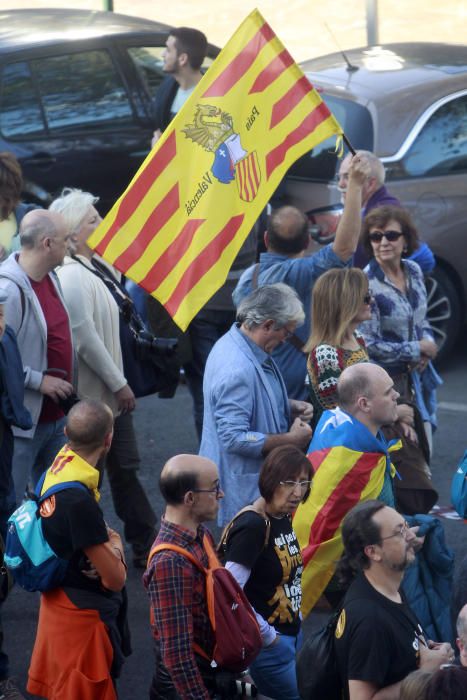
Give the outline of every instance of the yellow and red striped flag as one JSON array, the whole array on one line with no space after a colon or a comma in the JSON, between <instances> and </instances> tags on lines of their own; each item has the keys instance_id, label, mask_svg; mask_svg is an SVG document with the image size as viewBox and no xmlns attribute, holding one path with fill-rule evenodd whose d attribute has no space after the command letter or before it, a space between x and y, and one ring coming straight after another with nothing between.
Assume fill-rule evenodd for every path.
<instances>
[{"instance_id":1,"label":"yellow and red striped flag","mask_svg":"<svg viewBox=\"0 0 467 700\"><path fill-rule=\"evenodd\" d=\"M333 575L343 551L341 528L343 518L358 502L382 497L385 473L390 470L392 476L396 472L389 459L389 453L402 447L400 441L393 441L387 447L372 434L361 422L338 410L324 412L316 428L308 456L315 472L312 489L308 500L299 506L293 518L293 524L301 549L304 568L302 576L302 613L305 618L319 599Z\"/></svg>"},{"instance_id":2,"label":"yellow and red striped flag","mask_svg":"<svg viewBox=\"0 0 467 700\"><path fill-rule=\"evenodd\" d=\"M162 303L183 331L197 312L223 283L241 245L287 170L298 157L331 135L342 135L342 129L260 13L255 10L245 19L164 133L127 188L88 242L103 258L140 285Z\"/></svg>"}]
</instances>

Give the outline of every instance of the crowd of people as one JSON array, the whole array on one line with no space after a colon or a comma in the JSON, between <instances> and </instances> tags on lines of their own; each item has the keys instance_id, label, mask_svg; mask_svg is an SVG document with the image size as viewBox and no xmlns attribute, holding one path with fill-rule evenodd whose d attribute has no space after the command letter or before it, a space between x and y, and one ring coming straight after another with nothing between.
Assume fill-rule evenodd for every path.
<instances>
[{"instance_id":1,"label":"crowd of people","mask_svg":"<svg viewBox=\"0 0 467 700\"><path fill-rule=\"evenodd\" d=\"M149 693L152 700L227 698L217 683L221 670L211 664L216 642L206 595L207 542L215 543L205 523L215 519L226 528L219 555L252 606L263 644L247 670L260 695L275 700L300 700L295 664L302 642L301 620L320 602L339 612L335 632L335 656L345 698L466 698L467 599L456 609L459 662L455 660L450 612L453 560L437 521L427 515L437 499L430 472L439 377L432 363L438 351L427 319L427 297L420 265L430 268L434 258L419 238L410 216L384 185L384 166L371 152L359 151L342 161L339 182L345 207L333 242L311 255L308 219L291 205L273 210L264 233L265 251L257 255L259 225L254 228L238 256L224 286L179 337L180 359L194 404L194 419L200 442L199 455L174 455L162 468L159 487L167 507L160 523L138 477L139 455L132 415L137 399L125 372L122 333L124 310L138 305L155 335L174 333L162 306L133 286L127 289L119 273L90 249L87 240L100 222L97 196L68 187L45 209L21 204L21 169L12 154L0 153L0 440L0 533L5 540L9 515L36 489L44 537L57 556L69 562L60 587L42 593L36 640L29 669L28 692L52 700L114 700L117 696L117 678L131 649L126 611L126 554L120 535L108 526L99 504L99 490L105 473L134 566L143 569L155 646L154 675ZM165 54L166 77L156 102L154 144L199 81L207 43L201 32L183 27L170 33ZM0 648L0 698L23 698L9 677L8 658ZM52 482L66 487L51 496L44 495ZM176 545L180 551L161 547L147 561L153 545ZM403 576L423 568L423 577ZM424 594L430 596L430 605L419 605ZM195 567L183 550L200 562Z\"/></svg>"}]
</instances>

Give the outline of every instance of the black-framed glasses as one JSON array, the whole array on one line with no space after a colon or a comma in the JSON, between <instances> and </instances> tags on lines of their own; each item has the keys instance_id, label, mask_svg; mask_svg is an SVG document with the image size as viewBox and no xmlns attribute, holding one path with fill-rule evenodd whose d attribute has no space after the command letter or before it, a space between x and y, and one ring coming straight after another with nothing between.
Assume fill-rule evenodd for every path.
<instances>
[{"instance_id":1,"label":"black-framed glasses","mask_svg":"<svg viewBox=\"0 0 467 700\"><path fill-rule=\"evenodd\" d=\"M369 239L371 242L380 243L384 237L390 242L394 242L400 238L404 234L402 232L394 230L389 230L387 231L374 231L369 234Z\"/></svg>"},{"instance_id":2,"label":"black-framed glasses","mask_svg":"<svg viewBox=\"0 0 467 700\"><path fill-rule=\"evenodd\" d=\"M372 297L371 293L367 293L364 297L363 299L363 303L367 305L371 304L372 298Z\"/></svg>"},{"instance_id":3,"label":"black-framed glasses","mask_svg":"<svg viewBox=\"0 0 467 700\"><path fill-rule=\"evenodd\" d=\"M408 532L410 531L410 527L408 523L404 522L405 523L401 525L399 530L391 535L385 537L381 537L380 540L382 541L390 539L396 537L400 537L406 539L407 537Z\"/></svg>"},{"instance_id":4,"label":"black-framed glasses","mask_svg":"<svg viewBox=\"0 0 467 700\"><path fill-rule=\"evenodd\" d=\"M213 488L209 489L192 489L192 492L197 493L215 493L217 498L218 497L222 490L221 484L218 482Z\"/></svg>"},{"instance_id":5,"label":"black-framed glasses","mask_svg":"<svg viewBox=\"0 0 467 700\"><path fill-rule=\"evenodd\" d=\"M291 491L295 490L298 486L302 491L304 491L311 487L312 481L310 480L297 481L289 480L284 481L280 481L279 484L283 486L287 489Z\"/></svg>"}]
</instances>

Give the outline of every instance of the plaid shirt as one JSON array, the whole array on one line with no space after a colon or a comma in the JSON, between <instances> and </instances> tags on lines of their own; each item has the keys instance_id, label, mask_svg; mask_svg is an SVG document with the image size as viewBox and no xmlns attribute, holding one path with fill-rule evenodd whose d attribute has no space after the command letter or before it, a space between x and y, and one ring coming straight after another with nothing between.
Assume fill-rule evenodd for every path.
<instances>
[{"instance_id":1,"label":"plaid shirt","mask_svg":"<svg viewBox=\"0 0 467 700\"><path fill-rule=\"evenodd\" d=\"M144 576L144 584L148 591L153 615L153 635L160 643L162 662L169 672L174 685L180 697L192 700L208 700L210 696L202 680L192 647L194 642L209 654L213 652L214 638L208 615L205 592L205 576L188 561L182 554L168 550L155 553ZM212 538L207 528L200 524L196 535L191 531L162 518L160 529L154 545L167 543L179 545L191 553L207 568L208 558L202 545L203 537L206 533Z\"/></svg>"}]
</instances>

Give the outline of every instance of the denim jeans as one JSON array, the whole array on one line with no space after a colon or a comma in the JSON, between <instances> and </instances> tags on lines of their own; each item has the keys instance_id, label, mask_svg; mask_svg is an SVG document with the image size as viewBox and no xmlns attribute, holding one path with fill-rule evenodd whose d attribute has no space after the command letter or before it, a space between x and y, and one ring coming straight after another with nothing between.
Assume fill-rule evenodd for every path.
<instances>
[{"instance_id":1,"label":"denim jeans","mask_svg":"<svg viewBox=\"0 0 467 700\"><path fill-rule=\"evenodd\" d=\"M65 443L66 439L64 434L65 416L57 421L38 424L32 438L14 437L14 448L12 474L17 504L21 503L30 477L34 486L43 472L52 464L57 454Z\"/></svg>"},{"instance_id":2,"label":"denim jeans","mask_svg":"<svg viewBox=\"0 0 467 700\"><path fill-rule=\"evenodd\" d=\"M194 317L188 329L192 348L192 360L184 365L184 369L187 385L193 399L194 407L194 417L198 438L201 439L204 409L203 386L204 370L209 353L214 345L230 328L235 319L235 310L228 311L203 309Z\"/></svg>"},{"instance_id":3,"label":"denim jeans","mask_svg":"<svg viewBox=\"0 0 467 700\"><path fill-rule=\"evenodd\" d=\"M262 649L260 653L250 666L249 671L259 692L275 700L300 700L297 684L296 671L296 655L301 645L302 635L301 631L297 637L291 636L279 635L276 642L269 646Z\"/></svg>"}]
</instances>

